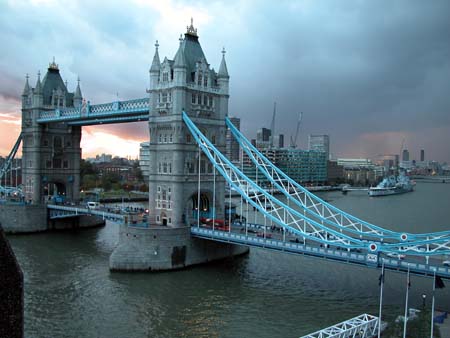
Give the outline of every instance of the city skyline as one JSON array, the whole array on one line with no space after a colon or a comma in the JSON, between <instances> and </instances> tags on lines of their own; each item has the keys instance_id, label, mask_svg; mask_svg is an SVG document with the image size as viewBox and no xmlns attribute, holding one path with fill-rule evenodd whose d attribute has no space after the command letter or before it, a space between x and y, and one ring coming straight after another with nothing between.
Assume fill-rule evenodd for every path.
<instances>
[{"instance_id":1,"label":"city skyline","mask_svg":"<svg viewBox=\"0 0 450 338\"><path fill-rule=\"evenodd\" d=\"M306 150L308 134L329 134L332 139L331 152L338 157L373 157L379 154L399 154L403 137L412 158L419 158L420 149L426 149L427 159L450 162L450 99L446 91L450 83L450 44L448 40L450 25L446 17L450 5L446 1L429 3L400 1L395 3L327 2L285 2L275 6L248 1L231 4L219 2L152 2L136 1L125 7L115 4L89 4L34 0L30 2L5 2L1 4L0 42L7 47L0 57L0 132L2 136L0 155L7 155L20 131L20 97L25 81L25 74L29 73L31 87L35 85L38 69L44 74L54 55L70 91L75 90L77 77L80 76L83 96L94 103L143 97L148 86L148 72L154 52L155 40L159 41L161 54L173 58L177 49L177 39L193 17L211 67L218 68L224 45L230 77L230 115L241 117L241 130L250 138L254 138L258 128L270 125L273 100L278 104L276 134L282 133L289 139L295 132L294 128L299 111L305 112L301 128L299 146ZM135 157L139 151L139 143L148 139L148 123L83 128L83 158L102 152Z\"/></svg>"}]
</instances>

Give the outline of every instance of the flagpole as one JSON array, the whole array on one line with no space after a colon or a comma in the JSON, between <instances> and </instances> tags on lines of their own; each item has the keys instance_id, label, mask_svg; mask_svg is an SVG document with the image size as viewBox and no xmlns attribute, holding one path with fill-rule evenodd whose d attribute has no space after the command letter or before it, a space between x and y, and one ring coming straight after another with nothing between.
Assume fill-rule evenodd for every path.
<instances>
[{"instance_id":1,"label":"flagpole","mask_svg":"<svg viewBox=\"0 0 450 338\"><path fill-rule=\"evenodd\" d=\"M410 282L410 269L408 265L407 280L406 298L405 305L404 323L403 338L406 338L406 331L407 323L408 317L407 319L408 309L408 301Z\"/></svg>"},{"instance_id":2,"label":"flagpole","mask_svg":"<svg viewBox=\"0 0 450 338\"><path fill-rule=\"evenodd\" d=\"M383 258L382 264L382 268L380 284L380 301L379 310L378 329L378 338L382 337L381 336L381 325L382 307L383 290L384 280L384 260Z\"/></svg>"},{"instance_id":3,"label":"flagpole","mask_svg":"<svg viewBox=\"0 0 450 338\"><path fill-rule=\"evenodd\" d=\"M431 331L430 338L433 338L434 330L434 315L435 297L436 279L436 272L434 271L433 285L432 300L431 320Z\"/></svg>"}]
</instances>

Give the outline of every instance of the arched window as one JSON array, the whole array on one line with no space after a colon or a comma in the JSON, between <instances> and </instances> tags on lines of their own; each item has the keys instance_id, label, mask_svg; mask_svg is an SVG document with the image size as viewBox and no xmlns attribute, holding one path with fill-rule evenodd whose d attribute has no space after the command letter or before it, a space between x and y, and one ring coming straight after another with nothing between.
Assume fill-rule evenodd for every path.
<instances>
[{"instance_id":1,"label":"arched window","mask_svg":"<svg viewBox=\"0 0 450 338\"><path fill-rule=\"evenodd\" d=\"M201 86L202 84L202 75L200 72L198 75L198 83L197 81L198 86Z\"/></svg>"}]
</instances>

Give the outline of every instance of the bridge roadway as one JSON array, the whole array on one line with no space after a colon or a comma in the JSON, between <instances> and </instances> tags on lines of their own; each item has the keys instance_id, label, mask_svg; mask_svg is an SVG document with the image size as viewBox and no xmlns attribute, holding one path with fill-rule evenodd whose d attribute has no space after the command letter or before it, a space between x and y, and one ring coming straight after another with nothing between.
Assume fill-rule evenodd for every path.
<instances>
[{"instance_id":1,"label":"bridge roadway","mask_svg":"<svg viewBox=\"0 0 450 338\"><path fill-rule=\"evenodd\" d=\"M196 224L191 226L191 235L195 237L203 239L262 248L269 250L325 259L332 261L368 267L375 268L380 268L383 261L386 269L399 272L407 272L409 268L411 274L433 277L434 273L439 276L446 279L450 279L450 267L444 266L441 259L436 257L428 259L428 264L423 262L424 258L421 259L412 255L408 255L403 258L399 258L389 257L386 253L373 254L364 250L356 249L352 250L342 249L336 246L326 248L322 245L312 240L304 241L297 236L286 232L285 234L269 226L248 223L247 227L234 223L230 230L218 230L204 225L197 226Z\"/></svg>"},{"instance_id":2,"label":"bridge roadway","mask_svg":"<svg viewBox=\"0 0 450 338\"><path fill-rule=\"evenodd\" d=\"M100 216L104 220L110 220L114 222L125 222L125 215L118 213L109 212L107 209L95 209L84 207L74 206L52 205L50 204L46 206L49 211L49 219L57 219L75 217L79 215L87 215Z\"/></svg>"},{"instance_id":3,"label":"bridge roadway","mask_svg":"<svg viewBox=\"0 0 450 338\"><path fill-rule=\"evenodd\" d=\"M249 223L243 224L236 222L230 227L220 227L212 228L203 224L199 226L195 224L191 226L191 236L199 238L222 242L261 248L269 250L325 259L332 261L374 268L380 268L383 261L386 269L405 273L409 269L412 274L431 277L435 274L443 278L450 279L450 267L442 265L442 256L433 256L423 262L424 258L411 255L401 256L379 252L378 254L368 252L362 249L345 249L338 246L323 245L311 239L306 240L287 231L283 232L280 227ZM50 219L57 219L73 217L80 215L90 215L99 216L106 220L122 223L127 221L131 227L149 228L147 223L134 222L130 224L131 218L126 219L126 214L110 212L107 208L94 209L85 207L54 205L48 205Z\"/></svg>"}]
</instances>

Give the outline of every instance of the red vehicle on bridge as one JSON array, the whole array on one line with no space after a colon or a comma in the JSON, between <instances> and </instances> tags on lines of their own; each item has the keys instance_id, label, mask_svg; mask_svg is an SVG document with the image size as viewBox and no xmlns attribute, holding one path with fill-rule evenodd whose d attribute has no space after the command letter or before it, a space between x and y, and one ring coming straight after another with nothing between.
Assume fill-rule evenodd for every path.
<instances>
[{"instance_id":1,"label":"red vehicle on bridge","mask_svg":"<svg viewBox=\"0 0 450 338\"><path fill-rule=\"evenodd\" d=\"M206 218L202 217L204 218L200 218L200 220L201 224L208 227L213 228L213 224L215 230L228 231L230 230L229 226L228 221L220 219L216 219Z\"/></svg>"}]
</instances>

